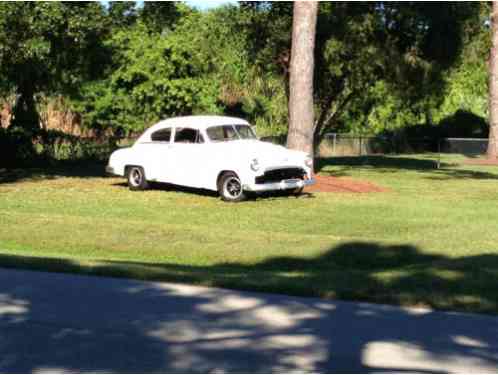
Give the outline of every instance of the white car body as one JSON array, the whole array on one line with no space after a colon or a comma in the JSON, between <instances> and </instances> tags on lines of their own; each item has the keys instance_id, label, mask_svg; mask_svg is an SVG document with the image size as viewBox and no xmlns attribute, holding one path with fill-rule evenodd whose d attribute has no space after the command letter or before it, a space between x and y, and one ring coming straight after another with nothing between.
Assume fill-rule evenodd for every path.
<instances>
[{"instance_id":1,"label":"white car body","mask_svg":"<svg viewBox=\"0 0 498 375\"><path fill-rule=\"evenodd\" d=\"M243 190L252 192L291 189L299 189L314 183L312 172L312 161L306 153L289 149L256 139L241 139L225 141L212 141L206 130L214 126L232 125L250 125L247 121L238 118L219 116L187 116L163 120L147 129L131 147L120 149L112 153L106 169L108 173L125 177L130 166L142 167L147 181L168 183L184 186L219 191L219 179L222 174L229 171L234 173L239 177ZM175 135L186 128L197 131L197 139L202 138L203 143L190 143L176 142ZM172 129L170 139L157 141L161 134L168 134L168 129ZM297 171L303 172L301 177L295 175ZM244 127L237 127L242 135Z\"/></svg>"}]
</instances>

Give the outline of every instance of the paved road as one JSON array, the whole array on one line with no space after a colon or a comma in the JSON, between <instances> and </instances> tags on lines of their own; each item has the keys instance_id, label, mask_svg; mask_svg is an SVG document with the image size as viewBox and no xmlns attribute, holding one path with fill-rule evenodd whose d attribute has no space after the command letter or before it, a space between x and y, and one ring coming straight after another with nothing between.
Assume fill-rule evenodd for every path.
<instances>
[{"instance_id":1,"label":"paved road","mask_svg":"<svg viewBox=\"0 0 498 375\"><path fill-rule=\"evenodd\" d=\"M0 372L122 372L387 372L498 372L498 317L402 309L388 306L339 302L327 302L323 300L231 291L171 284L0 269Z\"/></svg>"}]
</instances>

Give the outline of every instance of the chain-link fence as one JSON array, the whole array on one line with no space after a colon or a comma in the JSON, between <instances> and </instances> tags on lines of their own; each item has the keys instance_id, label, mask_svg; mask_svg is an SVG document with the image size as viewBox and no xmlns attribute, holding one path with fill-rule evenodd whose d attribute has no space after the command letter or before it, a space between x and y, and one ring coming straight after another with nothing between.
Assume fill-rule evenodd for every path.
<instances>
[{"instance_id":1,"label":"chain-link fence","mask_svg":"<svg viewBox=\"0 0 498 375\"><path fill-rule=\"evenodd\" d=\"M361 136L356 136L344 134L328 133L318 146L317 154L322 157L341 156L357 156L373 154L381 154L393 152L394 145L392 144L391 140L385 137Z\"/></svg>"},{"instance_id":2,"label":"chain-link fence","mask_svg":"<svg viewBox=\"0 0 498 375\"><path fill-rule=\"evenodd\" d=\"M322 157L341 156L357 156L381 154L398 154L413 153L436 152L440 151L439 143L439 139L427 137L411 138L400 137L349 135L350 134L328 133L318 146L317 154Z\"/></svg>"},{"instance_id":3,"label":"chain-link fence","mask_svg":"<svg viewBox=\"0 0 498 375\"><path fill-rule=\"evenodd\" d=\"M320 157L347 156L360 156L390 154L439 153L445 153L462 154L468 156L476 156L486 154L488 138L448 138L426 137L410 138L398 136L388 136L356 135L337 133L327 133L317 148L316 155ZM263 140L278 144L284 145L286 140L285 136L264 137Z\"/></svg>"},{"instance_id":4,"label":"chain-link fence","mask_svg":"<svg viewBox=\"0 0 498 375\"><path fill-rule=\"evenodd\" d=\"M487 138L442 138L440 141L440 148L441 152L448 153L462 154L469 156L476 156L483 155L487 152L488 140Z\"/></svg>"},{"instance_id":5,"label":"chain-link fence","mask_svg":"<svg viewBox=\"0 0 498 375\"><path fill-rule=\"evenodd\" d=\"M376 136L356 136L344 134L330 133L325 136L318 148L318 155L323 157L336 156L356 156L380 154L390 154L394 153L399 154L422 153L446 153L461 154L469 156L476 156L486 154L488 138L446 138L424 137L416 138Z\"/></svg>"}]
</instances>

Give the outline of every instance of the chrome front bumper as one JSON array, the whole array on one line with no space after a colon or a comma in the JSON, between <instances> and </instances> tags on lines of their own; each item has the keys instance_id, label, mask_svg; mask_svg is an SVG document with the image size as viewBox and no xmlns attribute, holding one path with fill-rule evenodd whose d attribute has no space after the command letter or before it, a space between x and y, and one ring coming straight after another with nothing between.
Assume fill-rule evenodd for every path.
<instances>
[{"instance_id":1,"label":"chrome front bumper","mask_svg":"<svg viewBox=\"0 0 498 375\"><path fill-rule=\"evenodd\" d=\"M269 191L282 190L303 188L303 187L315 184L315 179L309 179L305 180L297 179L292 179L288 180L284 180L279 182L272 183L256 184L247 184L243 185L243 190L256 192Z\"/></svg>"}]
</instances>

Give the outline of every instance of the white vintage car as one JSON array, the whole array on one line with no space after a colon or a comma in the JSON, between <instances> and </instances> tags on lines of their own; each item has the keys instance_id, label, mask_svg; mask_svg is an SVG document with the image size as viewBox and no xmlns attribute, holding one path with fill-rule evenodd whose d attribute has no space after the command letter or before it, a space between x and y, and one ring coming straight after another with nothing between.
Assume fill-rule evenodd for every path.
<instances>
[{"instance_id":1,"label":"white vintage car","mask_svg":"<svg viewBox=\"0 0 498 375\"><path fill-rule=\"evenodd\" d=\"M149 182L161 182L184 186L218 191L224 201L240 201L246 198L248 192L256 192L284 190L298 195L305 186L315 183L312 175L313 159L303 152L290 150L280 146L258 140L249 123L242 119L222 116L187 116L164 120L147 129L131 147L117 150L110 157L106 171L112 175L126 176L130 189L135 190L147 189Z\"/></svg>"}]
</instances>

